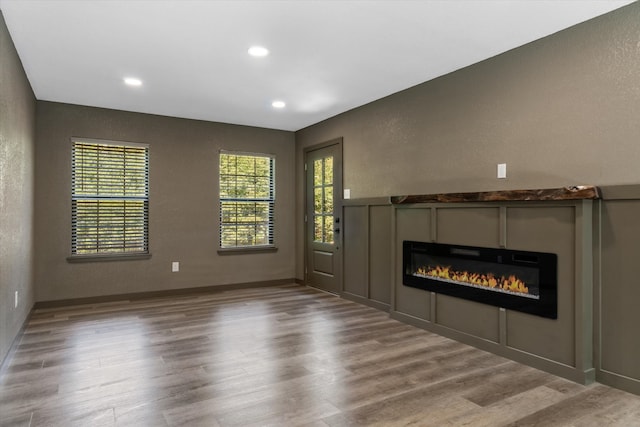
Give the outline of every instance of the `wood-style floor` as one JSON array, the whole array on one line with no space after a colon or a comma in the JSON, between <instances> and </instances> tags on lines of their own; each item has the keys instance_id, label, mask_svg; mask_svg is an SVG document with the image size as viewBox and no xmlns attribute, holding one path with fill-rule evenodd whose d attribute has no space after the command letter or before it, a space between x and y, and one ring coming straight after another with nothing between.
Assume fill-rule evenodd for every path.
<instances>
[{"instance_id":1,"label":"wood-style floor","mask_svg":"<svg viewBox=\"0 0 640 427\"><path fill-rule=\"evenodd\" d=\"M33 426L266 426L341 426L345 425L388 426L640 426L640 397L598 384L583 386L390 319L386 313L304 287L293 285L287 286L35 310L15 354L0 381L0 425Z\"/></svg>"}]
</instances>

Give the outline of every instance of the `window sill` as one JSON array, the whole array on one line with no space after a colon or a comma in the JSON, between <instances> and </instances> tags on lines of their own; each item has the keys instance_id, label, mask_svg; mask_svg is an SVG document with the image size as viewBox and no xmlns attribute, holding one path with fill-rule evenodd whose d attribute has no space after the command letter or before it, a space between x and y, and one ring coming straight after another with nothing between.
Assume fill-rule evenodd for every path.
<instances>
[{"instance_id":1,"label":"window sill","mask_svg":"<svg viewBox=\"0 0 640 427\"><path fill-rule=\"evenodd\" d=\"M151 259L151 253L137 253L135 254L116 254L94 255L74 255L67 257L67 262L72 263L101 262L116 261L142 260Z\"/></svg>"},{"instance_id":2,"label":"window sill","mask_svg":"<svg viewBox=\"0 0 640 427\"><path fill-rule=\"evenodd\" d=\"M217 252L220 255L236 255L245 254L266 253L275 252L279 249L274 246L259 246L255 247L247 247L225 248L218 248Z\"/></svg>"}]
</instances>

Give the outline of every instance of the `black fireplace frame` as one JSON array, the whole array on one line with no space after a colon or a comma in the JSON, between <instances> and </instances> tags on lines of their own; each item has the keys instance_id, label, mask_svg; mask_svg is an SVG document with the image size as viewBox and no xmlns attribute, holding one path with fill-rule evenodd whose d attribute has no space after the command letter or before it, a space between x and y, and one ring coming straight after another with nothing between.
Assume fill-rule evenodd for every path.
<instances>
[{"instance_id":1,"label":"black fireplace frame","mask_svg":"<svg viewBox=\"0 0 640 427\"><path fill-rule=\"evenodd\" d=\"M501 248L491 248L453 245L429 242L403 241L403 281L404 285L450 296L466 299L507 309L519 311L552 319L557 319L557 254L549 253L524 251ZM422 253L437 256L495 263L507 266L516 266L538 268L538 277L539 295L538 299L453 283L449 283L422 276L415 276L410 270L410 264L413 253Z\"/></svg>"}]
</instances>

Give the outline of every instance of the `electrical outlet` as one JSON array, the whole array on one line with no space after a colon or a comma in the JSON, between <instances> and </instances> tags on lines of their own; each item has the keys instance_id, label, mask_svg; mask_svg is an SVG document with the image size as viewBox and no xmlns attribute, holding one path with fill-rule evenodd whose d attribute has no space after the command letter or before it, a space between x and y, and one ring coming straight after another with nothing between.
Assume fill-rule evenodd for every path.
<instances>
[{"instance_id":1,"label":"electrical outlet","mask_svg":"<svg viewBox=\"0 0 640 427\"><path fill-rule=\"evenodd\" d=\"M18 306L18 300L19 296L18 291L15 291L14 298L14 308L17 308Z\"/></svg>"},{"instance_id":2,"label":"electrical outlet","mask_svg":"<svg viewBox=\"0 0 640 427\"><path fill-rule=\"evenodd\" d=\"M172 272L179 272L179 262L172 262Z\"/></svg>"}]
</instances>

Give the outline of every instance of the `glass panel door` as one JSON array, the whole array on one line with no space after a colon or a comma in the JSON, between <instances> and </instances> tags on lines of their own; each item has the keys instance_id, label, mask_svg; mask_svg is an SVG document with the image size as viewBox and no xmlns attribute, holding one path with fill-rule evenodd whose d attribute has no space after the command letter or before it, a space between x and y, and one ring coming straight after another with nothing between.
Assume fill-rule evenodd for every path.
<instances>
[{"instance_id":1,"label":"glass panel door","mask_svg":"<svg viewBox=\"0 0 640 427\"><path fill-rule=\"evenodd\" d=\"M334 244L334 231L333 227L334 217L333 172L334 162L333 156L327 156L313 161L313 172L314 180L313 184L314 210L313 216L314 232L314 242Z\"/></svg>"},{"instance_id":2,"label":"glass panel door","mask_svg":"<svg viewBox=\"0 0 640 427\"><path fill-rule=\"evenodd\" d=\"M342 284L342 262L339 254L341 243L341 220L342 168L342 142L335 141L305 151L306 178L305 197L306 204L305 211L306 228L305 233L305 280L307 284L327 291L336 293L340 292Z\"/></svg>"}]
</instances>

